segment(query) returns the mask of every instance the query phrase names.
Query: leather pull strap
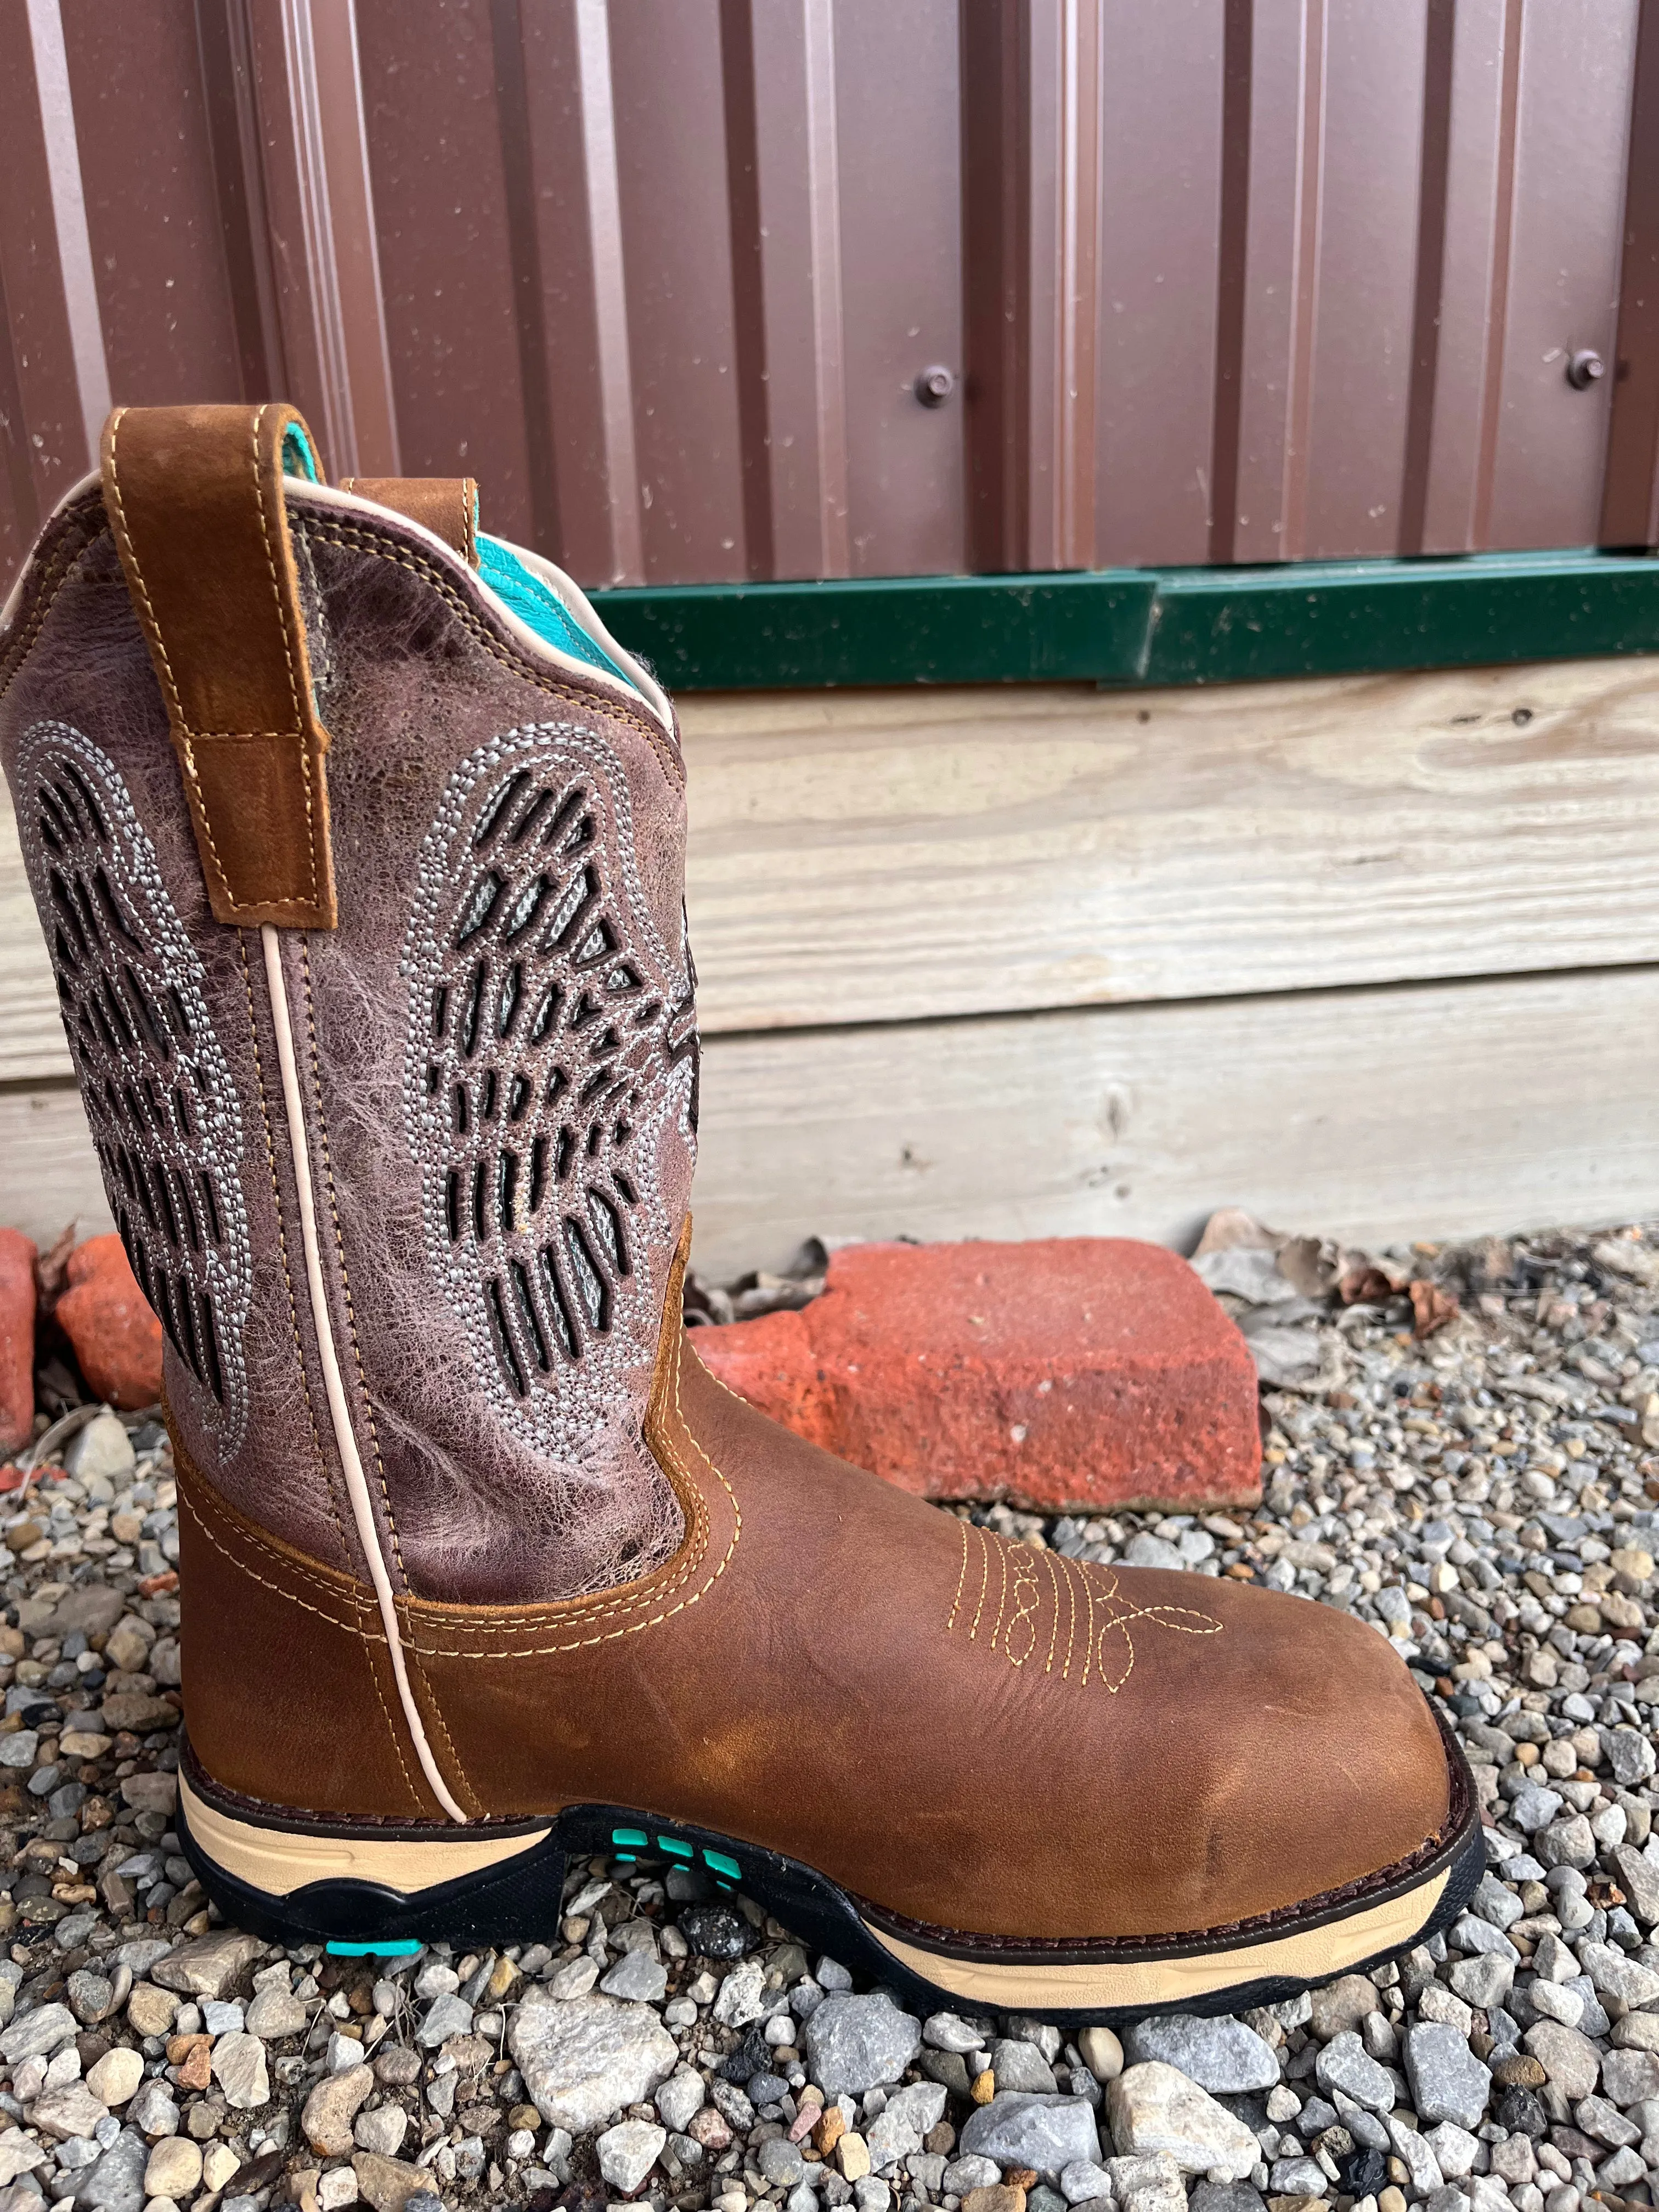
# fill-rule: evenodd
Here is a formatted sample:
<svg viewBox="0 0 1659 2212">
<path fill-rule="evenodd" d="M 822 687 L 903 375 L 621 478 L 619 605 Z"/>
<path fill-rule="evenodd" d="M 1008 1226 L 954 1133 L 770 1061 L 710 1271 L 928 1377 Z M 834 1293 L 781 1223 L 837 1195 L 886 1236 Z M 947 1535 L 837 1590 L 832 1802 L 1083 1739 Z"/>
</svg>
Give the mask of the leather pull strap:
<svg viewBox="0 0 1659 2212">
<path fill-rule="evenodd" d="M 101 464 L 106 505 L 131 594 L 152 655 L 180 763 L 214 916 L 225 923 L 332 929 L 337 921 L 325 763 L 328 738 L 315 708 L 283 484 L 283 441 L 295 432 L 308 459 L 313 448 L 303 422 L 291 407 L 273 404 L 116 410 L 105 427 Z"/>
<path fill-rule="evenodd" d="M 472 478 L 451 479 L 434 477 L 397 478 L 349 477 L 341 479 L 339 489 L 385 506 L 427 528 L 446 542 L 475 568 L 478 566 L 477 536 L 477 484 Z"/>
</svg>

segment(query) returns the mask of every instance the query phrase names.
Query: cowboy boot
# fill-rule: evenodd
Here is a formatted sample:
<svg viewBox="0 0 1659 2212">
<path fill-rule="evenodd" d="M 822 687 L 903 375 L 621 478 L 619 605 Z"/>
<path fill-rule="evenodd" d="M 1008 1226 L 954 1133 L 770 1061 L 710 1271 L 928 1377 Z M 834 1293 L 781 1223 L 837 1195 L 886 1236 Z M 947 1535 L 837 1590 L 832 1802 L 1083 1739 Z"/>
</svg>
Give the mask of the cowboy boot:
<svg viewBox="0 0 1659 2212">
<path fill-rule="evenodd" d="M 1458 1912 L 1480 1874 L 1480 1828 L 1467 1768 L 1393 1650 L 1343 1613 L 1234 1583 L 1083 1564 L 1017 1545 L 890 1488 L 774 1426 L 710 1378 L 680 1325 L 698 1066 L 682 900 L 684 772 L 672 709 L 566 579 L 538 557 L 477 533 L 470 483 L 324 485 L 299 418 L 273 406 L 121 411 L 106 428 L 101 474 L 64 501 L 36 548 L 8 618 L 0 743 L 110 1206 L 166 1336 L 166 1389 L 179 1492 L 185 1716 L 178 1827 L 191 1864 L 224 1914 L 268 1938 L 355 1950 L 556 1936 L 566 1861 L 594 1854 L 690 1864 L 920 2006 L 961 2002 L 1075 2021 L 1273 2001 L 1425 1939 Z"/>
</svg>

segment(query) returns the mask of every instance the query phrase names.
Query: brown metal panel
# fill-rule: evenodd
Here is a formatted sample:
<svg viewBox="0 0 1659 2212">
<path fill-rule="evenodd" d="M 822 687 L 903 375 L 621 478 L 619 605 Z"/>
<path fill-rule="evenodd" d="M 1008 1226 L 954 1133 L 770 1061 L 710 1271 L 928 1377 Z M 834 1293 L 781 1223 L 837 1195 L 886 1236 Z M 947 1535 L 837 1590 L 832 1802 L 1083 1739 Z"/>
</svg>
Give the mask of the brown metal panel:
<svg viewBox="0 0 1659 2212">
<path fill-rule="evenodd" d="M 627 322 L 641 493 L 646 577 L 654 581 L 738 579 L 747 574 L 744 529 L 719 0 L 612 0 L 609 22 Z"/>
<path fill-rule="evenodd" d="M 608 9 L 604 0 L 552 0 L 552 5 L 495 0 L 497 70 L 536 542 L 586 583 L 641 582 L 645 569 L 622 240 Z"/>
<path fill-rule="evenodd" d="M 489 0 L 359 0 L 356 20 L 374 210 L 402 465 L 410 474 L 472 475 L 480 481 L 486 526 L 514 536 L 531 535 L 533 524 L 512 254 L 495 79 L 495 47 Z"/>
<path fill-rule="evenodd" d="M 589 581 L 669 580 L 1356 555 L 1659 538 L 1659 2 L 1620 0 L 0 0 L 13 67 L 0 79 L 2 560 L 12 560 L 45 504 L 84 465 L 108 398 L 287 394 L 311 416 L 334 470 L 478 474 L 494 523 L 544 547 Z M 1619 375 L 1581 392 L 1564 375 L 1573 349 L 1612 356 L 1623 249 Z M 958 380 L 943 406 L 919 403 L 917 373 L 939 365 Z"/>
<path fill-rule="evenodd" d="M 1519 118 L 1520 70 L 1525 0 L 1506 0 L 1503 39 L 1501 84 L 1493 180 L 1489 285 L 1486 295 L 1481 380 L 1474 483 L 1468 542 L 1473 550 L 1488 544 L 1498 437 L 1501 422 L 1507 307 L 1514 244 L 1516 149 Z"/>
<path fill-rule="evenodd" d="M 246 9 L 241 0 L 195 0 L 194 10 L 204 112 L 228 290 L 240 372 L 240 397 L 246 400 L 280 398 L 290 390 L 267 208 L 256 79 Z"/>
<path fill-rule="evenodd" d="M 1029 415 L 1030 192 L 1030 10 L 1018 0 L 985 0 L 961 11 L 960 43 L 963 262 L 963 373 L 962 381 L 969 567 L 978 571 L 1016 571 L 1028 568 L 1029 510 L 1026 459 Z"/>
<path fill-rule="evenodd" d="M 1328 0 L 1323 138 L 1307 447 L 1300 496 L 1302 526 L 1296 552 L 1309 558 L 1388 555 L 1397 550 L 1411 374 L 1423 112 L 1425 0 Z"/>
<path fill-rule="evenodd" d="M 100 0 L 63 0 L 63 19 L 88 229 L 114 401 L 124 405 L 240 400 L 243 396 L 242 365 L 226 265 L 220 209 L 194 13 L 166 0 L 129 0 L 114 9 Z"/>
<path fill-rule="evenodd" d="M 0 594 L 8 593 L 40 519 L 29 465 L 21 400 L 3 271 L 0 268 L 0 463 L 3 463 L 3 475 L 0 477 Z"/>
<path fill-rule="evenodd" d="M 1243 422 L 1245 355 L 1247 327 L 1255 28 L 1255 0 L 1224 0 L 1215 354 L 1216 362 L 1209 499 L 1209 559 L 1218 563 L 1231 561 L 1236 543 Z"/>
<path fill-rule="evenodd" d="M 1102 35 L 1102 167 L 1096 556 L 1101 565 L 1203 562 L 1208 556 L 1217 358 L 1226 0 L 1168 0 L 1153 10 L 1137 0 L 1105 0 Z"/>
<path fill-rule="evenodd" d="M 840 0 L 833 10 L 848 420 L 851 570 L 855 575 L 958 572 L 966 561 L 963 413 L 960 392 L 963 352 L 959 46 L 957 12 L 951 0 Z M 935 365 L 951 369 L 958 386 L 942 406 L 926 408 L 915 397 L 918 372 Z"/>
<path fill-rule="evenodd" d="M 1096 559 L 1097 275 L 1102 214 L 1103 0 L 1030 0 L 1030 270 L 1027 467 L 1030 474 L 1028 562 L 1036 568 L 1091 567 Z"/>
<path fill-rule="evenodd" d="M 103 367 L 95 294 L 85 240 L 84 211 L 74 204 L 79 183 L 65 66 L 56 8 L 34 0 L 0 0 L 0 49 L 7 58 L 0 76 L 0 271 L 10 338 L 10 371 L 0 373 L 13 387 L 3 424 L 11 544 L 26 544 L 59 494 L 89 466 L 96 447 L 88 443 L 88 419 L 98 402 Z"/>
<path fill-rule="evenodd" d="M 763 222 L 759 144 L 761 126 L 756 45 L 766 18 L 757 24 L 750 0 L 720 0 L 720 59 L 725 120 L 729 233 L 732 271 L 733 356 L 742 450 L 740 465 L 745 559 L 748 576 L 759 580 L 776 574 L 777 551 L 774 532 L 772 449 L 769 403 L 765 253 L 771 230 Z M 774 70 L 769 72 L 768 113 L 787 105 Z M 799 487 L 790 512 L 802 506 Z"/>
<path fill-rule="evenodd" d="M 1401 550 L 1408 553 L 1468 551 L 1477 544 L 1483 501 L 1489 492 L 1491 440 L 1501 356 L 1503 301 L 1507 284 L 1522 0 L 1431 0 L 1425 38 L 1424 190 L 1419 223 L 1419 293 L 1414 315 L 1413 416 L 1406 462 Z"/>
<path fill-rule="evenodd" d="M 272 261 L 281 273 L 276 298 L 289 394 L 306 414 L 333 473 L 397 473 L 401 465 L 373 206 L 354 0 L 229 0 L 254 79 L 264 208 Z"/>
<path fill-rule="evenodd" d="M 1523 9 L 1515 161 L 1513 239 L 1504 328 L 1504 359 L 1488 527 L 1482 542 L 1498 549 L 1590 544 L 1597 535 L 1610 402 L 1610 378 L 1577 391 L 1565 380 L 1567 364 L 1575 349 L 1589 349 L 1613 361 L 1638 0 L 1536 0 Z"/>
<path fill-rule="evenodd" d="M 80 144 L 60 0 L 28 0 L 35 80 L 52 197 L 64 306 L 69 323 L 81 413 L 89 454 L 95 454 L 110 403 L 109 368 L 85 204 Z"/>
<path fill-rule="evenodd" d="M 1326 0 L 1255 0 L 1251 27 L 1249 191 L 1238 387 L 1238 428 L 1235 503 L 1231 532 L 1213 541 L 1212 558 L 1249 562 L 1297 557 L 1302 550 L 1313 354 L 1315 289 L 1324 120 Z"/>
<path fill-rule="evenodd" d="M 349 408 L 349 430 L 343 424 L 341 473 L 402 473 L 387 331 L 385 321 L 353 0 L 286 0 L 294 27 L 290 40 L 290 85 L 303 145 L 313 241 L 310 256 L 325 301 L 319 319 L 326 329 L 331 382 L 343 389 Z M 343 453 L 347 446 L 355 457 L 349 466 Z"/>
<path fill-rule="evenodd" d="M 745 465 L 765 486 L 764 510 L 750 538 L 750 571 L 782 576 L 844 575 L 849 573 L 848 437 L 833 0 L 729 0 L 725 10 L 727 118 L 734 201 L 733 250 L 740 333 L 753 326 L 754 374 L 744 378 Z M 740 197 L 738 171 L 745 154 L 753 164 L 753 200 Z"/>
<path fill-rule="evenodd" d="M 1409 380 L 1396 548 L 1404 554 L 1422 551 L 1425 527 L 1429 467 L 1434 430 L 1435 392 L 1439 373 L 1450 155 L 1456 0 L 1427 0 L 1425 10 L 1419 169 L 1408 371 Z"/>
<path fill-rule="evenodd" d="M 1644 0 L 1640 13 L 1631 112 L 1630 157 L 1625 209 L 1616 362 L 1600 530 L 1601 542 L 1610 546 L 1659 545 L 1659 4 Z"/>
</svg>

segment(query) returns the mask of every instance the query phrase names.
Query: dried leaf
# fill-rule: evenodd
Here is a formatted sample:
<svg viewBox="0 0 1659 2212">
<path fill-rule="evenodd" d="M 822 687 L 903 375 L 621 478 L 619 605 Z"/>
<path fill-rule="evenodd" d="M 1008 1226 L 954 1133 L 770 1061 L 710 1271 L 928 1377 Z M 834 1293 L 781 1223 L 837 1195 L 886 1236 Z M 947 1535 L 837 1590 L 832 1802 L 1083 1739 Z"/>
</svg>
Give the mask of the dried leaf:
<svg viewBox="0 0 1659 2212">
<path fill-rule="evenodd" d="M 1277 1252 L 1286 1241 L 1284 1235 L 1264 1226 L 1242 1207 L 1222 1207 L 1210 1216 L 1192 1257 L 1195 1260 L 1214 1253 L 1241 1248 Z"/>
<path fill-rule="evenodd" d="M 77 1222 L 71 1219 L 49 1249 L 38 1254 L 35 1262 L 36 1295 L 42 1317 L 50 1316 L 66 1285 L 67 1262 L 76 1244 Z"/>
<path fill-rule="evenodd" d="M 1280 1273 L 1305 1297 L 1322 1299 L 1329 1295 L 1338 1274 L 1339 1252 L 1331 1242 L 1307 1236 L 1285 1237 L 1277 1255 Z"/>
<path fill-rule="evenodd" d="M 1419 1340 L 1425 1339 L 1449 1322 L 1460 1311 L 1457 1298 L 1426 1279 L 1415 1279 L 1408 1285 L 1414 1317 L 1414 1336 Z"/>
</svg>

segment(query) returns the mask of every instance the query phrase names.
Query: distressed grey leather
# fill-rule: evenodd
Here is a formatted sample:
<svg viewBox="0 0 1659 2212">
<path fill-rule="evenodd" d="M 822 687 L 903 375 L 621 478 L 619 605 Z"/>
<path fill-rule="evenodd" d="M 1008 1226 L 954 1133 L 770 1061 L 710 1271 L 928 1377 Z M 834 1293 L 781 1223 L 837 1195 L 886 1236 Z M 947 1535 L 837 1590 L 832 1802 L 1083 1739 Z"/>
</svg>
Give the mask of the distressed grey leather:
<svg viewBox="0 0 1659 2212">
<path fill-rule="evenodd" d="M 586 1593 L 650 1570 L 680 1541 L 680 1507 L 639 1437 L 670 1263 L 686 1205 L 695 1139 L 696 1046 L 683 911 L 684 776 L 673 738 L 599 684 L 542 663 L 488 612 L 462 563 L 446 564 L 393 526 L 303 499 L 289 501 L 319 707 L 333 740 L 327 764 L 340 917 L 335 932 L 282 935 L 331 1328 L 394 1582 L 432 1598 L 513 1600 Z M 209 1284 L 241 1340 L 214 1356 L 179 1310 L 165 1355 L 167 1389 L 183 1443 L 231 1504 L 313 1558 L 363 1572 L 329 1422 L 308 1300 L 260 937 L 212 920 L 160 694 L 95 495 L 53 523 L 36 550 L 0 665 L 0 750 L 53 943 L 40 763 L 81 749 L 131 814 L 132 849 L 147 848 L 187 953 L 153 919 L 106 925 L 149 940 L 130 984 L 107 947 L 112 988 L 166 1008 L 165 964 L 186 959 L 234 1096 L 235 1179 L 252 1264 L 241 1311 L 232 1258 L 186 1252 L 190 1223 L 174 1203 L 179 1282 Z M 119 1001 L 111 1036 L 131 1060 L 137 1103 L 111 1109 L 140 1146 L 144 1094 L 179 1073 L 165 1048 L 180 1016 L 162 1014 L 157 1036 L 124 1042 Z M 146 1224 L 123 1170 L 106 1164 L 112 1205 L 135 1245 L 168 1250 L 167 1198 Z M 202 1203 L 198 1163 L 174 1129 L 163 1152 Z"/>
</svg>

